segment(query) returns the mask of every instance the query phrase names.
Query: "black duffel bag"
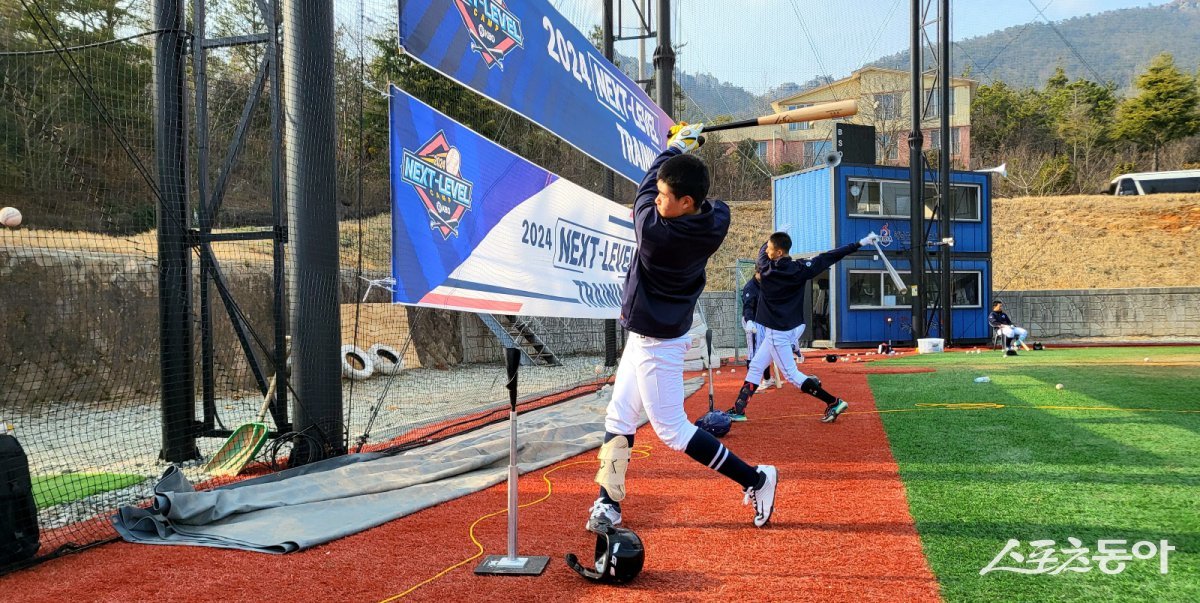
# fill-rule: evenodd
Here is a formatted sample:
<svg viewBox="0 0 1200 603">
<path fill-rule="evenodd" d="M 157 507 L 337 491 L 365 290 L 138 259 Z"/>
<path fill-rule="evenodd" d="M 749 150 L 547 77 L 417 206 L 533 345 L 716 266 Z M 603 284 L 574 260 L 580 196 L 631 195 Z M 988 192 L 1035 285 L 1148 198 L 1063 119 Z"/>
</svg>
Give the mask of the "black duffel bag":
<svg viewBox="0 0 1200 603">
<path fill-rule="evenodd" d="M 0 568 L 27 561 L 36 555 L 39 548 L 39 532 L 36 507 L 28 465 L 28 461 L 23 449 L 15 437 L 9 434 L 0 434 Z"/>
</svg>

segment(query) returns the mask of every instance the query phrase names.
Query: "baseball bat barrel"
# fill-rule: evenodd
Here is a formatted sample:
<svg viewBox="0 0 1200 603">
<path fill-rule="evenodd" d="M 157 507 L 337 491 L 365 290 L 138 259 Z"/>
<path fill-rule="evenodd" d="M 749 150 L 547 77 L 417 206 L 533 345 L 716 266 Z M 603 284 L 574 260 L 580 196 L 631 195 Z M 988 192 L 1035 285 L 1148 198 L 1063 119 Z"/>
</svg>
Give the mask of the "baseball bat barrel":
<svg viewBox="0 0 1200 603">
<path fill-rule="evenodd" d="M 895 288 L 900 291 L 905 291 L 906 287 L 903 281 L 884 253 L 877 240 L 874 245 L 879 255 L 882 260 Z"/>
<path fill-rule="evenodd" d="M 853 99 L 819 104 L 734 122 L 704 126 L 704 132 L 709 132 L 749 127 L 813 121 L 852 116 L 858 113 L 858 101 Z"/>
</svg>

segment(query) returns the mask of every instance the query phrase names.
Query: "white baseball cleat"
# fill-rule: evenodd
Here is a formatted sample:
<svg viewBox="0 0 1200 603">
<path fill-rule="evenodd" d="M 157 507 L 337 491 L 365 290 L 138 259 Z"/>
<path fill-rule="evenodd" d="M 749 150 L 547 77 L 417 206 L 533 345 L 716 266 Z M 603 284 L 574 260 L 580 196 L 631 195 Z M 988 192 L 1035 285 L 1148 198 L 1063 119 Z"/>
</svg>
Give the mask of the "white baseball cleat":
<svg viewBox="0 0 1200 603">
<path fill-rule="evenodd" d="M 615 508 L 612 504 L 604 503 L 599 497 L 594 503 L 590 511 L 590 515 L 585 527 L 587 530 L 600 533 L 603 532 L 606 526 L 616 526 L 621 524 L 622 520 L 621 512 Z"/>
<path fill-rule="evenodd" d="M 778 470 L 772 465 L 759 465 L 757 471 L 765 476 L 763 487 L 756 489 L 752 487 L 746 489 L 743 502 L 744 505 L 753 503 L 756 512 L 754 522 L 757 527 L 761 527 L 768 523 L 773 512 L 776 488 L 778 481 Z"/>
</svg>

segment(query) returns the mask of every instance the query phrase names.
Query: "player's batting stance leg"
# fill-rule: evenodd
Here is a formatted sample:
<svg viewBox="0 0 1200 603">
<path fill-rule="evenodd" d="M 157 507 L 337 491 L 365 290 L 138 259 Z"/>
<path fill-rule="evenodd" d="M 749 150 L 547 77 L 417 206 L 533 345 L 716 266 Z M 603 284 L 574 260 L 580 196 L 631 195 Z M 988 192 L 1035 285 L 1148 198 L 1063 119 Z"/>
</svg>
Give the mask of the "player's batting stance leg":
<svg viewBox="0 0 1200 603">
<path fill-rule="evenodd" d="M 711 434 L 698 428 L 688 420 L 683 408 L 683 371 L 684 355 L 691 341 L 688 336 L 671 339 L 659 339 L 630 333 L 616 376 L 612 399 L 607 407 L 605 443 L 600 450 L 601 467 L 595 479 L 602 486 L 587 523 L 588 530 L 601 531 L 606 523 L 616 525 L 622 521 L 620 502 L 626 497 L 625 477 L 640 411 L 644 409 L 656 434 L 669 448 L 684 452 L 693 459 L 738 483 L 745 493 L 744 504 L 754 504 L 756 513 L 754 523 L 760 527 L 767 523 L 773 510 L 774 484 L 777 480 L 777 471 L 771 466 L 752 467 L 723 445 Z"/>
<path fill-rule="evenodd" d="M 747 370 L 747 378 L 739 392 L 735 405 L 727 412 L 734 421 L 746 421 L 745 411 L 751 397 L 759 388 L 759 373 L 773 361 L 782 369 L 786 378 L 803 392 L 817 398 L 826 404 L 826 410 L 821 422 L 832 422 L 849 407 L 844 400 L 834 397 L 822 387 L 818 377 L 807 375 L 800 371 L 793 355 L 793 347 L 806 330 L 803 324 L 789 331 L 778 331 L 765 327 L 765 342 L 756 353 Z"/>
<path fill-rule="evenodd" d="M 758 350 L 763 347 L 766 341 L 766 328 L 761 325 L 756 324 L 755 343 L 754 351 L 756 355 Z M 769 360 L 761 372 L 762 378 L 760 385 L 765 383 L 764 387 L 769 387 L 772 385 L 771 368 L 771 363 Z M 753 356 L 751 356 L 751 361 L 753 360 Z"/>
</svg>

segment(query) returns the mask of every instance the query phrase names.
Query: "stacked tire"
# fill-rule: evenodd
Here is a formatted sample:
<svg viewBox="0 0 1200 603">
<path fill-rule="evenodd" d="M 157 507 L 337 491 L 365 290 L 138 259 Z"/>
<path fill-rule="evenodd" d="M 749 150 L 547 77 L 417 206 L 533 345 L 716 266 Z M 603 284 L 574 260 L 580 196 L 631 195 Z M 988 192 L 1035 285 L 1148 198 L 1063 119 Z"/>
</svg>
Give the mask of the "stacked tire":
<svg viewBox="0 0 1200 603">
<path fill-rule="evenodd" d="M 403 357 L 396 349 L 385 344 L 376 344 L 365 350 L 358 346 L 351 344 L 346 344 L 341 347 L 341 362 L 342 374 L 344 378 L 356 381 L 364 380 L 376 375 L 397 375 L 403 370 Z"/>
</svg>

